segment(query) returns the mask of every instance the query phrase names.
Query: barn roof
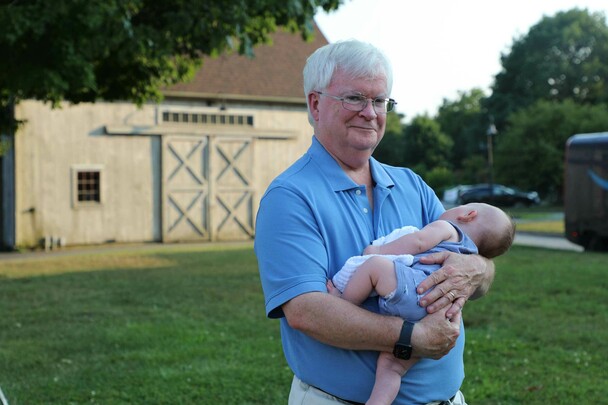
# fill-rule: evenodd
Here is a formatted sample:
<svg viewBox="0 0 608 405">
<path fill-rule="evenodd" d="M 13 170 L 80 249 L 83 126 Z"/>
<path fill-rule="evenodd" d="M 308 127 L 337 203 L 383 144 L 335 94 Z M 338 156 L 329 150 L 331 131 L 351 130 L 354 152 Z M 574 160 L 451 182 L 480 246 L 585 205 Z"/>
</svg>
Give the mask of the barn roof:
<svg viewBox="0 0 608 405">
<path fill-rule="evenodd" d="M 165 91 L 166 96 L 181 97 L 235 99 L 299 103 L 305 102 L 303 91 L 302 72 L 307 57 L 318 48 L 329 43 L 315 24 L 314 31 L 314 38 L 309 42 L 304 41 L 299 33 L 291 33 L 284 31 L 275 32 L 272 36 L 272 45 L 261 45 L 254 48 L 255 57 L 251 58 L 235 53 L 225 54 L 215 58 L 205 58 L 202 68 L 198 71 L 192 81 L 175 85 Z"/>
</svg>

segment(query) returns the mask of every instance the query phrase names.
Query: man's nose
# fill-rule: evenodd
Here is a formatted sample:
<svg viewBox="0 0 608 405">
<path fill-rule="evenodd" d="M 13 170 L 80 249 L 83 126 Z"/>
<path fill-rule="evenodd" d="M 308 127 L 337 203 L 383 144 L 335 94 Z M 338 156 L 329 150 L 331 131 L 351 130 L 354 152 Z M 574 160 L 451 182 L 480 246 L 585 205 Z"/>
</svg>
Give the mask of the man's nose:
<svg viewBox="0 0 608 405">
<path fill-rule="evenodd" d="M 360 111 L 360 115 L 364 116 L 365 118 L 370 120 L 376 118 L 378 114 L 377 113 L 374 106 L 373 105 L 373 101 L 369 98 L 366 105 L 364 109 Z"/>
</svg>

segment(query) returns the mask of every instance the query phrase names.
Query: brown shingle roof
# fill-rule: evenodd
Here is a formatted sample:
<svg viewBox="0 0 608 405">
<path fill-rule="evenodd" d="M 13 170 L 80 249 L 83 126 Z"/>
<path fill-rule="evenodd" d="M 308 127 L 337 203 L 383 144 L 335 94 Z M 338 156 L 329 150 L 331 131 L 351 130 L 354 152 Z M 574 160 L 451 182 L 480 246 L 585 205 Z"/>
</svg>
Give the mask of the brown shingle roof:
<svg viewBox="0 0 608 405">
<path fill-rule="evenodd" d="M 304 100 L 302 77 L 302 70 L 308 56 L 318 48 L 328 43 L 326 39 L 315 24 L 314 38 L 311 42 L 305 42 L 299 33 L 294 34 L 283 31 L 276 32 L 272 36 L 272 45 L 262 45 L 254 48 L 255 57 L 251 59 L 247 57 L 233 53 L 215 58 L 206 58 L 201 69 L 197 73 L 191 82 L 178 84 L 171 87 L 167 93 L 172 95 L 211 96 L 215 95 L 224 98 L 232 96 L 245 96 L 249 98 L 283 98 Z"/>
</svg>

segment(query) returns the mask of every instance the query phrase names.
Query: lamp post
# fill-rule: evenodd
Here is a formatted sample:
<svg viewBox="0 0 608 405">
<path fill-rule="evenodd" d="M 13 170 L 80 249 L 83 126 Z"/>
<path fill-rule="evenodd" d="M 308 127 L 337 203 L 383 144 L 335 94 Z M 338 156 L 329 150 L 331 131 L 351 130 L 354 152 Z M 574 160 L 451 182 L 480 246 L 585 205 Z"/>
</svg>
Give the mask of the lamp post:
<svg viewBox="0 0 608 405">
<path fill-rule="evenodd" d="M 488 166 L 488 180 L 490 191 L 490 199 L 493 195 L 493 136 L 497 135 L 497 130 L 494 124 L 495 123 L 491 123 L 487 129 L 486 133 L 487 139 Z"/>
</svg>

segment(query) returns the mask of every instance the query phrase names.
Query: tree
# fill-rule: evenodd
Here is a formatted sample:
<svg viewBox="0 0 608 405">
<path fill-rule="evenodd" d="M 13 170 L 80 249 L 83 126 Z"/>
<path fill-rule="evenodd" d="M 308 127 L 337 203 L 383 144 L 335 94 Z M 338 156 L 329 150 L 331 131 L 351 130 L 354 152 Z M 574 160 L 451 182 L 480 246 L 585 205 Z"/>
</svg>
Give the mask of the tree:
<svg viewBox="0 0 608 405">
<path fill-rule="evenodd" d="M 439 124 L 431 118 L 425 115 L 415 117 L 408 126 L 407 124 L 404 132 L 405 142 L 405 152 L 404 156 L 406 165 L 414 170 L 428 181 L 429 179 L 428 175 L 432 170 L 434 174 L 443 173 L 441 168 L 450 169 L 449 161 L 453 143 L 451 139 L 441 131 Z M 437 186 L 442 186 L 445 184 L 432 184 L 428 183 L 437 190 Z"/>
<path fill-rule="evenodd" d="M 254 45 L 269 42 L 269 35 L 280 27 L 301 32 L 304 38 L 309 38 L 313 31 L 313 17 L 319 6 L 327 11 L 338 8 L 342 0 L 208 0 L 204 1 L 158 0 L 5 0 L 0 7 L 0 78 L 0 105 L 6 107 L 23 99 L 38 99 L 56 105 L 64 100 L 72 102 L 92 102 L 99 99 L 112 100 L 128 100 L 140 104 L 150 100 L 160 100 L 162 87 L 189 79 L 200 66 L 202 56 L 219 54 L 231 50 L 252 56 Z"/>
<path fill-rule="evenodd" d="M 583 133 L 605 132 L 608 128 L 608 104 L 582 105 L 570 100 L 559 102 L 540 100 L 534 104 L 511 115 L 507 132 L 497 135 L 502 138 L 496 149 L 495 158 L 495 172 L 497 181 L 531 190 L 537 190 L 543 198 L 555 201 L 560 201 L 563 184 L 563 171 L 565 144 L 567 139 L 574 134 Z"/>
<path fill-rule="evenodd" d="M 451 139 L 441 132 L 439 125 L 435 120 L 425 115 L 415 117 L 410 124 L 404 126 L 400 120 L 404 119 L 402 114 L 391 113 L 387 117 L 387 123 L 384 137 L 374 152 L 374 157 L 384 163 L 396 166 L 406 166 L 411 168 L 423 177 L 430 186 L 438 191 L 454 182 L 453 173 L 450 167 L 449 158 L 453 144 Z"/>
<path fill-rule="evenodd" d="M 608 101 L 608 27 L 603 13 L 590 13 L 586 10 L 573 9 L 569 11 L 557 13 L 554 17 L 545 17 L 530 29 L 527 35 L 514 41 L 510 53 L 501 55 L 502 71 L 496 75 L 491 94 L 486 104 L 489 113 L 495 117 L 497 126 L 501 131 L 507 122 L 508 116 L 519 109 L 528 107 L 538 100 L 562 101 L 570 98 L 580 104 L 596 104 Z"/>
<path fill-rule="evenodd" d="M 481 109 L 481 100 L 486 96 L 481 89 L 475 88 L 467 92 L 459 92 L 459 99 L 452 101 L 445 99 L 439 109 L 436 119 L 440 126 L 442 132 L 449 136 L 453 142 L 453 146 L 450 164 L 456 170 L 462 169 L 466 158 L 480 153 L 480 143 L 483 142 L 487 127 L 488 122 Z"/>
<path fill-rule="evenodd" d="M 456 184 L 466 184 L 487 183 L 489 178 L 488 160 L 486 155 L 476 154 L 464 158 L 463 160 L 462 169 L 457 174 Z"/>
<path fill-rule="evenodd" d="M 401 121 L 404 116 L 395 112 L 392 112 L 387 115 L 386 127 L 384 137 L 373 153 L 374 157 L 380 161 L 387 164 L 397 166 L 405 166 L 405 142 L 403 128 Z"/>
</svg>

